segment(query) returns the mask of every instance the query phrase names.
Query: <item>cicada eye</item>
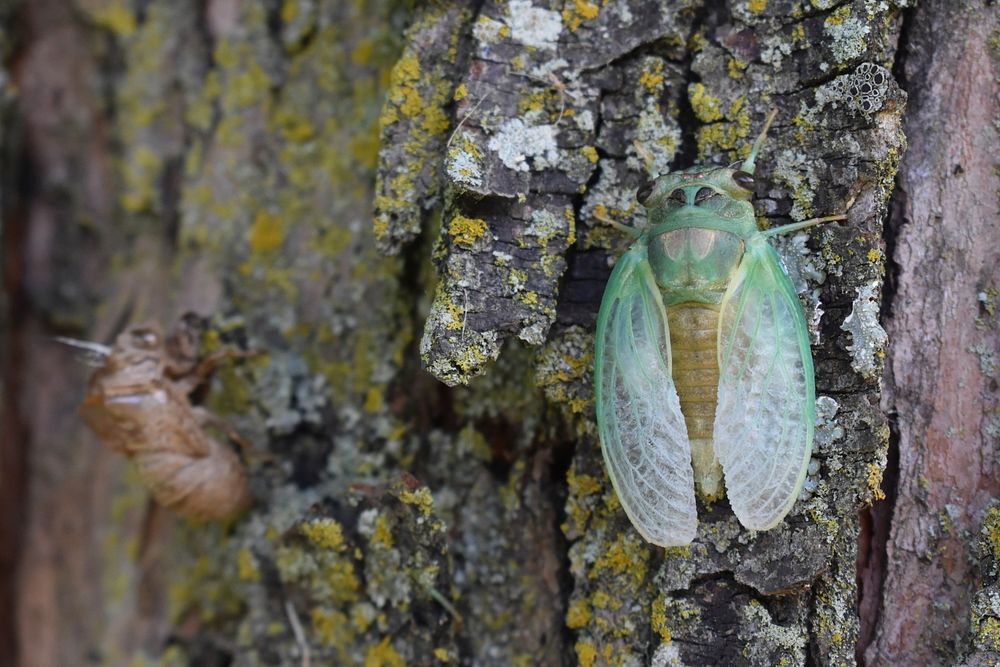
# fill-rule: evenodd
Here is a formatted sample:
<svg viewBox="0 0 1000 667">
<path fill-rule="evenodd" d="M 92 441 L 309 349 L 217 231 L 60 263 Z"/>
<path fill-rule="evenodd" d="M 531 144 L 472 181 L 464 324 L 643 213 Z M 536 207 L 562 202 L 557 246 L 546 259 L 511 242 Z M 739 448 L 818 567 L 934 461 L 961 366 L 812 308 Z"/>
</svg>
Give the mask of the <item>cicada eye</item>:
<svg viewBox="0 0 1000 667">
<path fill-rule="evenodd" d="M 753 191 L 755 186 L 755 180 L 754 176 L 747 172 L 739 170 L 734 172 L 732 177 L 735 183 L 744 189 L 749 191 Z"/>
<path fill-rule="evenodd" d="M 638 202 L 643 203 L 651 196 L 655 187 L 655 181 L 651 179 L 648 179 L 640 186 L 636 192 L 636 198 Z"/>
<path fill-rule="evenodd" d="M 707 187 L 701 187 L 697 192 L 695 198 L 695 204 L 699 205 L 708 199 L 717 195 L 718 193 L 711 188 Z"/>
<path fill-rule="evenodd" d="M 687 205 L 687 200 L 686 195 L 682 189 L 678 188 L 671 192 L 669 197 L 669 201 L 675 203 L 682 205 Z"/>
</svg>

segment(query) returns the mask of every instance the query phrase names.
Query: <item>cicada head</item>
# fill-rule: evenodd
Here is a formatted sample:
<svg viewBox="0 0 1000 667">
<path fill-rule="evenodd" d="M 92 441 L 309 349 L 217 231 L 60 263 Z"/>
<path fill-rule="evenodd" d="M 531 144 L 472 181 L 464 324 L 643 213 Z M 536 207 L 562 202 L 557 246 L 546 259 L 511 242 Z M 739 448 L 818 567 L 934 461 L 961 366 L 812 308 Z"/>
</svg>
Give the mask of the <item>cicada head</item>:
<svg viewBox="0 0 1000 667">
<path fill-rule="evenodd" d="M 746 202 L 753 196 L 755 189 L 754 171 L 757 157 L 761 150 L 768 131 L 777 114 L 775 109 L 769 115 L 761 132 L 755 140 L 744 160 L 727 166 L 708 166 L 698 165 L 650 179 L 637 189 L 636 196 L 638 202 L 660 217 L 687 207 L 715 212 L 725 218 L 735 217 L 731 212 L 725 214 L 729 202 Z M 651 224 L 657 224 L 654 214 Z M 746 210 L 744 206 L 737 209 Z"/>
<path fill-rule="evenodd" d="M 147 323 L 130 327 L 118 336 L 110 354 L 105 369 L 112 372 L 122 382 L 136 382 L 151 378 L 159 378 L 163 375 L 165 363 L 165 338 L 159 325 L 155 323 Z"/>
</svg>

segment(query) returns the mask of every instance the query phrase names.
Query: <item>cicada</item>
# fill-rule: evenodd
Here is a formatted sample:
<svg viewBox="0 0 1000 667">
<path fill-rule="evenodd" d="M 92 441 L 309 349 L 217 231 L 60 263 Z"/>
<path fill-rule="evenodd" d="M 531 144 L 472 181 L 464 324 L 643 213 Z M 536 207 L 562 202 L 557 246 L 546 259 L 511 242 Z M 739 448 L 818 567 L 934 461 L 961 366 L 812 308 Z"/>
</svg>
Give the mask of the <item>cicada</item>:
<svg viewBox="0 0 1000 667">
<path fill-rule="evenodd" d="M 775 113 L 771 114 L 745 160 L 730 166 L 697 166 L 656 177 L 638 189 L 636 198 L 648 210 L 648 224 L 642 230 L 616 224 L 636 239 L 618 261 L 607 284 L 598 317 L 595 363 L 597 421 L 604 459 L 618 497 L 633 525 L 647 541 L 663 546 L 689 545 L 697 533 L 696 491 L 708 501 L 727 495 L 734 514 L 745 528 L 761 531 L 775 527 L 791 509 L 804 482 L 812 448 L 815 407 L 814 373 L 806 321 L 794 288 L 768 238 L 846 216 L 830 216 L 759 231 L 752 204 L 755 162 Z"/>
</svg>

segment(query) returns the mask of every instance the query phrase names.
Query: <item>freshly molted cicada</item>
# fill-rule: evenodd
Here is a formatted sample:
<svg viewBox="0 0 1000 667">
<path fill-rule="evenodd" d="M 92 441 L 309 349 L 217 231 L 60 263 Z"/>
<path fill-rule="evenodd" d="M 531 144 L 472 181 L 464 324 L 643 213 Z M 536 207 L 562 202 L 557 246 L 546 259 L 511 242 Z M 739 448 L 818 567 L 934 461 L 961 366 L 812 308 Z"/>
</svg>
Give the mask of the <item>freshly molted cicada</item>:
<svg viewBox="0 0 1000 667">
<path fill-rule="evenodd" d="M 815 413 L 813 366 L 806 323 L 796 292 L 767 238 L 845 216 L 831 216 L 759 231 L 752 206 L 755 161 L 774 113 L 739 168 L 698 166 L 658 177 L 638 189 L 637 198 L 648 210 L 649 225 L 640 230 L 616 224 L 636 239 L 628 251 L 618 260 L 605 291 L 598 318 L 595 362 L 597 419 L 604 458 L 619 499 L 636 529 L 650 542 L 664 547 L 689 544 L 698 529 L 694 487 L 706 499 L 719 498 L 724 488 L 736 517 L 749 530 L 767 530 L 778 524 L 794 504 L 804 480 L 811 453 Z"/>
</svg>

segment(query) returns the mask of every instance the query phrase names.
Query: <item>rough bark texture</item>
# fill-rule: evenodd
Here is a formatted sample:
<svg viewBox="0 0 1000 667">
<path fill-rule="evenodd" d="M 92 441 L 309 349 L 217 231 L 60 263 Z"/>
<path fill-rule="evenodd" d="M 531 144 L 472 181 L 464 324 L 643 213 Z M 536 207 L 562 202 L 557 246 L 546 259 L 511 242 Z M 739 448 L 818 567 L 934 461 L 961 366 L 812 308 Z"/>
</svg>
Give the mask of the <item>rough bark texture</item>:
<svg viewBox="0 0 1000 667">
<path fill-rule="evenodd" d="M 898 480 L 887 547 L 887 568 L 881 593 L 881 611 L 874 640 L 865 653 L 868 665 L 950 664 L 969 647 L 970 613 L 977 655 L 969 664 L 995 664 L 1000 656 L 1000 605 L 995 586 L 995 574 L 983 581 L 978 573 L 995 567 L 995 561 L 980 562 L 979 532 L 994 543 L 982 553 L 997 549 L 995 509 L 987 511 L 1000 491 L 996 451 L 1000 440 L 997 391 L 999 338 L 996 304 L 1000 250 L 997 243 L 998 178 L 996 153 L 1000 107 L 996 81 L 1000 77 L 997 7 L 983 3 L 926 2 L 910 19 L 901 74 L 910 91 L 906 128 L 910 146 L 901 167 L 891 222 L 895 287 L 885 325 L 892 341 L 886 368 L 887 383 L 883 403 L 898 428 Z"/>
<path fill-rule="evenodd" d="M 861 509 L 879 497 L 890 434 L 879 403 L 899 412 L 900 481 L 881 617 L 865 622 L 872 664 L 936 656 L 943 662 L 996 647 L 996 517 L 984 510 L 994 487 L 982 480 L 975 495 L 946 495 L 945 451 L 986 460 L 994 427 L 984 393 L 995 379 L 995 316 L 984 212 L 980 236 L 950 227 L 971 204 L 994 210 L 996 188 L 986 174 L 991 74 L 959 70 L 997 61 L 985 5 L 950 11 L 942 1 L 911 11 L 912 35 L 946 26 L 954 35 L 938 66 L 931 46 L 895 70 L 904 82 L 926 79 L 969 90 L 966 143 L 947 143 L 948 93 L 924 98 L 909 127 L 931 127 L 902 182 L 895 246 L 901 256 L 891 325 L 904 344 L 890 359 L 891 394 L 879 393 L 886 340 L 878 319 L 885 258 L 882 223 L 901 155 L 906 97 L 893 73 L 905 2 L 754 0 L 618 0 L 352 1 L 39 0 L 23 4 L 0 1 L 2 69 L 0 92 L 4 234 L 3 435 L 0 453 L 0 651 L 26 666 L 93 664 L 624 665 L 853 664 L 859 632 L 856 573 Z M 699 537 L 690 548 L 664 550 L 646 545 L 626 521 L 603 470 L 592 413 L 593 328 L 604 283 L 626 242 L 598 217 L 643 224 L 633 191 L 649 170 L 740 159 L 772 107 L 780 112 L 758 167 L 757 207 L 763 225 L 847 211 L 848 219 L 783 241 L 780 248 L 812 325 L 820 421 L 807 490 L 784 524 L 756 535 L 741 529 L 724 501 L 700 509 Z M 128 321 L 171 320 L 191 309 L 212 319 L 205 342 L 267 353 L 219 371 L 202 399 L 275 460 L 248 461 L 256 507 L 242 519 L 219 525 L 180 520 L 152 505 L 131 470 L 84 431 L 75 412 L 89 371 L 46 337 L 54 333 L 107 342 Z M 899 597 L 917 578 L 955 605 L 946 636 L 902 623 L 914 601 Z M 940 373 L 914 376 L 927 326 L 911 321 L 940 313 Z M 930 257 L 982 282 L 952 293 L 948 271 L 916 272 Z M 958 412 L 942 421 L 902 388 L 953 403 Z M 942 330 L 978 307 L 983 325 L 951 339 Z M 962 25 L 975 28 L 979 46 L 962 51 Z M 952 311 L 932 308 L 936 289 L 954 297 Z M 940 174 L 940 190 L 925 190 L 920 169 Z M 928 550 L 914 555 L 904 536 L 919 532 Z M 924 567 L 945 546 L 952 566 Z M 944 388 L 964 379 L 967 401 Z"/>
</svg>

